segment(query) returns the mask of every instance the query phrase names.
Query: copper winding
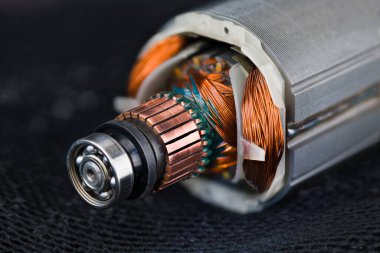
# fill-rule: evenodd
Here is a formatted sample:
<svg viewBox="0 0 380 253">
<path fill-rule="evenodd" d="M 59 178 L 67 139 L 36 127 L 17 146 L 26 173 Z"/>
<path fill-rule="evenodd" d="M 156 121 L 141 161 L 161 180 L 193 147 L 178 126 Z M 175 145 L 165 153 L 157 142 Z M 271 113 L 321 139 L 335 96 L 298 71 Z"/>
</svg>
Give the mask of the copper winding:
<svg viewBox="0 0 380 253">
<path fill-rule="evenodd" d="M 254 185 L 261 192 L 267 190 L 270 186 L 273 180 L 284 149 L 284 137 L 282 127 L 280 112 L 273 102 L 271 95 L 268 88 L 264 77 L 257 68 L 251 71 L 247 79 L 244 94 L 242 107 L 243 123 L 243 137 L 249 141 L 254 143 L 266 151 L 265 162 L 248 160 L 244 160 L 243 167 L 246 179 L 249 183 Z"/>
<path fill-rule="evenodd" d="M 222 76 L 221 74 L 215 73 L 205 75 L 199 71 L 192 69 L 189 74 L 193 77 L 199 91 L 206 102 L 211 111 L 212 115 L 211 119 L 214 121 L 210 123 L 215 127 L 215 129 L 225 142 L 231 146 L 236 147 L 237 140 L 236 138 L 237 134 L 236 115 L 233 93 L 231 87 L 218 82 Z"/>
<path fill-rule="evenodd" d="M 128 84 L 128 95 L 134 97 L 137 95 L 137 92 L 143 80 L 155 69 L 164 62 L 169 59 L 176 54 L 186 45 L 187 41 L 186 37 L 178 35 L 174 35 L 163 40 L 157 43 L 150 48 L 138 59 L 136 63 L 133 67 L 130 74 L 130 78 Z"/>
<path fill-rule="evenodd" d="M 192 176 L 197 170 L 200 165 L 203 154 L 203 147 L 201 137 L 201 133 L 198 129 L 194 119 L 190 115 L 181 104 L 173 99 L 165 97 L 151 100 L 131 110 L 121 114 L 116 119 L 123 120 L 130 118 L 135 118 L 150 126 L 153 131 L 157 134 L 164 146 L 166 151 L 166 160 L 167 164 L 163 178 L 155 188 L 155 190 L 160 190 L 178 181 Z"/>
<path fill-rule="evenodd" d="M 224 142 L 217 148 L 223 148 L 223 151 L 221 152 L 221 156 L 217 157 L 214 164 L 213 164 L 212 168 L 210 168 L 212 172 L 218 173 L 222 173 L 226 171 L 228 169 L 234 166 L 236 166 L 237 161 L 235 160 L 237 159 L 236 154 L 237 151 L 236 147 L 233 147 Z"/>
<path fill-rule="evenodd" d="M 220 156 L 216 158 L 210 170 L 214 172 L 222 172 L 231 167 L 236 165 L 236 156 L 237 148 L 236 150 L 237 141 L 236 139 L 237 135 L 236 114 L 233 93 L 231 87 L 223 84 L 221 82 L 222 75 L 218 73 L 206 74 L 194 69 L 191 69 L 190 73 L 194 79 L 198 89 L 205 101 L 212 104 L 208 107 L 217 109 L 215 111 L 211 110 L 213 122 L 210 123 L 215 127 L 215 129 L 225 142 L 221 146 L 223 150 Z"/>
<path fill-rule="evenodd" d="M 265 162 L 244 160 L 243 167 L 247 181 L 254 186 L 261 192 L 269 188 L 273 180 L 284 149 L 284 138 L 279 109 L 274 105 L 264 77 L 258 69 L 253 69 L 247 78 L 242 107 L 243 129 L 243 137 L 261 147 L 266 151 Z M 202 152 L 201 131 L 196 132 L 191 124 L 191 116 L 178 104 L 168 104 L 167 98 L 161 98 L 152 100 L 118 117 L 120 119 L 131 117 L 140 119 L 150 126 L 155 133 L 159 135 L 167 150 L 167 164 L 166 172 L 161 183 L 156 190 L 161 189 L 191 175 L 200 163 Z M 236 165 L 236 153 L 237 137 L 236 114 L 232 87 L 223 84 L 222 75 L 218 73 L 205 73 L 201 70 L 191 69 L 188 74 L 193 77 L 195 83 L 211 112 L 212 125 L 224 141 L 220 146 L 223 150 L 221 156 L 217 157 L 211 170 L 215 172 L 222 172 L 231 167 Z M 132 70 L 129 81 L 128 92 L 130 96 L 135 96 L 141 83 L 154 69 L 177 53 L 183 48 L 187 41 L 184 36 L 172 36 L 154 45 L 139 59 Z M 214 58 L 210 59 L 210 64 L 215 62 Z M 220 66 L 216 66 L 215 71 L 218 72 Z M 176 139 L 180 136 L 187 137 Z M 199 60 L 196 56 L 193 60 Z M 191 135 L 188 131 L 194 131 Z"/>
</svg>

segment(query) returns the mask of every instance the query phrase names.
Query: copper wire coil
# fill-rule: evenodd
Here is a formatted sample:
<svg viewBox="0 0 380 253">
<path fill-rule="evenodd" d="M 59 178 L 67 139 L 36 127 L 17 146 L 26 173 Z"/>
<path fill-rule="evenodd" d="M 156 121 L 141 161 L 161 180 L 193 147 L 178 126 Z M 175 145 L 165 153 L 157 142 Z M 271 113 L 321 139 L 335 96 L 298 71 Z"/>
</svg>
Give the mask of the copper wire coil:
<svg viewBox="0 0 380 253">
<path fill-rule="evenodd" d="M 281 159 L 284 148 L 284 137 L 282 127 L 280 111 L 274 104 L 264 77 L 258 69 L 253 69 L 247 78 L 242 107 L 243 121 L 243 137 L 249 141 L 254 143 L 265 150 L 265 162 L 248 160 L 244 160 L 243 167 L 245 174 L 246 180 L 261 192 L 267 190 L 271 185 L 274 179 L 278 165 Z"/>
<path fill-rule="evenodd" d="M 236 115 L 234 99 L 232 89 L 231 87 L 220 83 L 224 77 L 219 73 L 206 74 L 193 69 L 190 72 L 195 80 L 198 88 L 203 97 L 208 100 L 216 110 L 213 114 L 211 118 L 214 122 L 220 122 L 220 124 L 213 124 L 215 129 L 224 140 L 223 149 L 220 156 L 216 157 L 215 161 L 210 169 L 214 172 L 222 172 L 236 165 L 236 154 L 237 150 L 236 148 L 237 142 L 236 138 L 237 134 Z"/>
<path fill-rule="evenodd" d="M 155 187 L 156 191 L 160 190 L 183 179 L 190 177 L 195 173 L 200 165 L 203 155 L 202 151 L 203 147 L 201 138 L 201 134 L 197 127 L 195 120 L 190 115 L 181 104 L 174 100 L 164 97 L 149 101 L 127 112 L 120 114 L 116 119 L 123 120 L 130 118 L 136 118 L 148 125 L 158 136 L 164 145 L 166 152 L 166 160 L 167 164 L 163 178 Z"/>
<path fill-rule="evenodd" d="M 284 137 L 279 110 L 274 105 L 265 80 L 259 70 L 255 68 L 247 78 L 242 107 L 243 123 L 243 137 L 263 148 L 266 152 L 265 162 L 245 160 L 243 166 L 247 181 L 260 191 L 264 191 L 269 188 L 273 180 L 284 149 Z M 216 112 L 211 110 L 211 123 L 224 141 L 221 156 L 217 156 L 210 171 L 221 173 L 232 166 L 236 165 L 236 148 L 237 140 L 236 115 L 232 88 L 223 84 L 225 80 L 220 71 L 224 67 L 216 66 L 219 62 L 214 58 L 204 59 L 202 63 L 201 57 L 192 57 L 192 63 L 197 69 L 190 69 L 188 76 L 183 76 L 182 72 L 177 71 L 180 78 L 187 79 L 192 76 L 202 96 L 210 108 L 215 108 Z M 187 134 L 188 126 L 194 126 L 186 123 L 192 120 L 188 112 L 179 105 L 171 106 L 164 103 L 162 99 L 156 99 L 118 117 L 119 119 L 130 117 L 143 119 L 153 130 L 157 134 L 161 135 L 167 144 L 167 160 L 168 164 L 183 162 L 194 153 L 202 149 L 202 141 L 192 135 L 182 140 L 176 140 L 177 134 Z M 135 95 L 142 80 L 160 64 L 178 52 L 185 44 L 185 37 L 172 36 L 156 44 L 143 55 L 135 66 L 131 74 L 129 89 L 130 95 Z M 215 65 L 215 73 L 208 73 L 199 68 L 201 64 L 208 64 Z M 178 181 L 178 177 L 172 178 L 175 174 L 164 175 L 165 186 Z M 206 133 L 202 130 L 197 132 L 202 136 Z M 158 107 L 148 112 L 147 108 Z M 180 129 L 176 127 L 187 124 Z M 180 112 L 177 108 L 184 109 Z M 189 145 L 184 147 L 180 145 Z"/>
<path fill-rule="evenodd" d="M 143 80 L 155 69 L 161 64 L 176 54 L 186 45 L 189 40 L 188 38 L 184 36 L 174 35 L 163 40 L 159 42 L 154 45 L 149 49 L 138 59 L 136 63 L 133 67 L 131 71 L 130 78 L 128 84 L 128 95 L 132 96 L 136 96 L 139 88 Z"/>
<path fill-rule="evenodd" d="M 234 147 L 236 147 L 237 143 L 236 137 L 237 135 L 236 114 L 234 100 L 232 91 L 232 87 L 217 82 L 222 76 L 218 73 L 205 75 L 195 69 L 191 69 L 190 72 L 196 83 L 198 89 L 205 101 L 211 104 L 210 109 L 213 115 L 212 116 L 213 124 L 215 129 L 225 142 Z M 214 107 L 217 111 L 212 111 Z"/>
</svg>

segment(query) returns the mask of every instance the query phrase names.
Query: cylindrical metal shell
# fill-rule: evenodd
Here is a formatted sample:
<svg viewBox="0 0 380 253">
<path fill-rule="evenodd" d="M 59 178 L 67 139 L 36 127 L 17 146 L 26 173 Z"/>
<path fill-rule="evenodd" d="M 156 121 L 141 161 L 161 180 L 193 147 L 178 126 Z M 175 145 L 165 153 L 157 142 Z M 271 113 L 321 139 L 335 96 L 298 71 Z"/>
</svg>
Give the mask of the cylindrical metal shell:
<svg viewBox="0 0 380 253">
<path fill-rule="evenodd" d="M 287 125 L 302 122 L 373 86 L 380 81 L 380 5 L 378 0 L 322 0 L 318 1 L 308 0 L 236 0 L 212 4 L 200 9 L 177 16 L 146 44 L 145 50 L 153 43 L 170 35 L 189 33 L 225 42 L 239 48 L 263 73 L 276 103 L 281 106 L 281 101 L 286 111 L 284 118 L 284 132 Z M 263 199 L 259 196 L 253 198 L 256 203 L 249 206 L 247 210 L 258 210 L 276 200 L 295 184 L 299 183 L 349 156 L 380 140 L 380 96 L 374 97 L 295 137 L 287 140 L 284 161 L 279 165 L 285 168 L 283 183 L 266 196 L 273 196 Z M 195 193 L 205 199 L 204 192 L 193 190 L 201 185 L 188 187 Z"/>
</svg>

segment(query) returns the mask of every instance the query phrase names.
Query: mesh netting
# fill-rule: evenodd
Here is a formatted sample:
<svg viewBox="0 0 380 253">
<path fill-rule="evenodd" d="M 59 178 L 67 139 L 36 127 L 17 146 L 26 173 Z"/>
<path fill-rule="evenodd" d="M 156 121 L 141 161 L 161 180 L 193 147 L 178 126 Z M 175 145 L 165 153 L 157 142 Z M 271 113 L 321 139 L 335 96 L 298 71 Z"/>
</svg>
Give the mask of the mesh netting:
<svg viewBox="0 0 380 253">
<path fill-rule="evenodd" d="M 47 10 L 20 15 L 12 12 L 5 19 L 2 34 L 6 34 L 4 56 L 0 63 L 0 139 L 2 144 L 0 150 L 0 251 L 34 252 L 81 251 L 87 252 L 174 251 L 201 252 L 241 251 L 270 252 L 308 251 L 350 251 L 365 250 L 380 251 L 380 148 L 379 144 L 344 162 L 292 192 L 284 201 L 261 213 L 243 216 L 227 212 L 208 205 L 188 195 L 182 187 L 177 185 L 139 201 L 124 203 L 112 209 L 97 211 L 82 202 L 71 187 L 65 169 L 65 154 L 70 143 L 76 139 L 86 135 L 100 123 L 112 118 L 116 115 L 112 108 L 112 98 L 124 92 L 123 84 L 139 44 L 147 37 L 146 32 L 159 24 L 175 11 L 173 5 L 183 9 L 191 1 L 161 1 L 152 7 L 163 11 L 146 10 L 145 5 L 136 0 L 125 3 L 115 1 L 89 6 L 86 1 L 67 6 L 59 11 Z M 145 12 L 152 14 L 138 29 L 125 25 L 134 21 L 136 14 Z"/>
</svg>

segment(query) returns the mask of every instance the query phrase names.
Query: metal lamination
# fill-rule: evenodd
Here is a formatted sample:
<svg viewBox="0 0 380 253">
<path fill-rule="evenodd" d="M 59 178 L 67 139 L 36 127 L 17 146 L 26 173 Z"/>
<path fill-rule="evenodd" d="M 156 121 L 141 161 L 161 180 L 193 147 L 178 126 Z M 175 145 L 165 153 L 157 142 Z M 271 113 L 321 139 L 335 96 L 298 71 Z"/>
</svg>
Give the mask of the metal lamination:
<svg viewBox="0 0 380 253">
<path fill-rule="evenodd" d="M 379 16 L 380 6 L 378 0 L 333 0 L 306 1 L 302 0 L 234 0 L 210 5 L 198 11 L 217 19 L 231 21 L 245 28 L 260 39 L 263 48 L 276 64 L 286 80 L 286 93 L 287 119 L 291 122 L 298 122 L 332 106 L 362 90 L 371 86 L 379 80 L 380 54 L 380 39 L 379 34 L 380 20 Z"/>
<path fill-rule="evenodd" d="M 156 185 L 155 190 L 160 190 L 183 179 L 191 177 L 195 173 L 197 173 L 203 157 L 202 135 L 198 128 L 195 120 L 190 115 L 181 103 L 175 100 L 175 98 L 164 97 L 162 98 L 156 98 L 149 101 L 142 105 L 121 114 L 116 119 L 123 120 L 133 118 L 137 119 L 149 126 L 160 139 L 164 145 L 166 153 L 166 165 L 165 172 L 161 181 Z"/>
<path fill-rule="evenodd" d="M 286 115 L 286 123 L 295 127 L 311 118 L 319 117 L 320 113 L 334 107 L 345 100 L 375 85 L 380 79 L 380 40 L 379 33 L 380 21 L 379 14 L 380 6 L 378 0 L 339 0 L 335 1 L 325 0 L 318 1 L 290 0 L 230 0 L 214 3 L 177 17 L 164 26 L 160 35 L 177 31 L 188 32 L 229 43 L 242 49 L 243 42 L 246 56 L 260 64 L 261 58 L 257 58 L 251 49 L 257 50 L 255 40 L 248 40 L 250 34 L 260 42 L 260 48 L 275 64 L 284 80 Z M 284 179 L 271 196 L 252 193 L 252 198 L 263 197 L 260 201 L 247 201 L 245 188 L 241 191 L 242 205 L 236 209 L 244 212 L 257 211 L 279 200 L 289 189 L 380 140 L 380 99 L 373 98 L 335 115 L 287 140 L 287 147 L 283 161 Z M 187 184 L 195 195 L 207 201 L 228 208 L 232 207 L 229 198 L 222 196 L 217 199 L 208 186 L 213 184 L 212 180 L 203 180 L 202 185 L 193 180 L 193 185 Z M 191 24 L 188 19 L 196 16 L 204 26 Z M 226 30 L 223 38 L 221 31 L 224 26 Z M 229 189 L 229 186 L 222 185 L 222 190 Z M 235 25 L 230 27 L 231 22 Z"/>
</svg>

